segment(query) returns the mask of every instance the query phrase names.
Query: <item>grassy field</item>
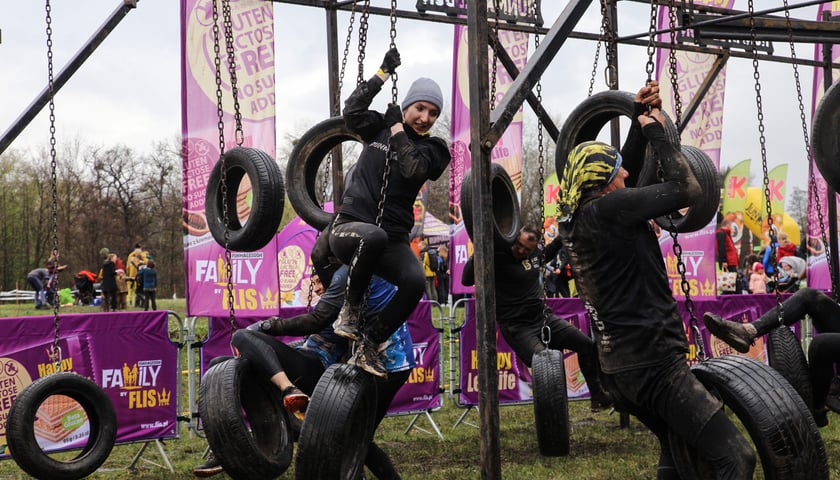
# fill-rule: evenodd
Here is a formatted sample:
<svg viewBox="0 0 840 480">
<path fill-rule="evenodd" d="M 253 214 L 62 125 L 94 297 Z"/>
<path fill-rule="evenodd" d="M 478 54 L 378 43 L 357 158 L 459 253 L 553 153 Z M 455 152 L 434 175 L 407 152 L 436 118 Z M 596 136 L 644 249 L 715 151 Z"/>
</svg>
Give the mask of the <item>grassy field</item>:
<svg viewBox="0 0 840 480">
<path fill-rule="evenodd" d="M 572 422 L 571 453 L 568 457 L 548 458 L 540 456 L 537 446 L 531 405 L 505 406 L 500 407 L 500 430 L 502 476 L 507 479 L 654 479 L 659 450 L 655 437 L 635 420 L 631 420 L 629 428 L 620 428 L 618 414 L 589 413 L 588 402 L 571 402 L 570 413 Z M 444 438 L 440 440 L 425 417 L 419 417 L 416 427 L 406 432 L 412 416 L 387 417 L 378 430 L 376 440 L 388 452 L 404 480 L 451 480 L 480 478 L 479 430 L 474 426 L 480 420 L 477 411 L 472 409 L 458 427 L 454 426 L 464 411 L 446 397 L 443 407 L 432 415 Z M 118 445 L 100 470 L 89 478 L 98 479 L 130 479 L 159 480 L 194 478 L 190 471 L 193 465 L 201 463 L 206 441 L 182 427 L 179 438 L 165 441 L 162 446 L 175 471 L 171 473 L 164 465 L 157 447 L 151 442 L 133 469 L 127 469 L 143 444 Z M 831 479 L 840 480 L 840 416 L 829 413 L 830 425 L 820 430 L 825 443 L 831 469 Z M 0 317 L 45 314 L 27 305 L 0 305 Z M 0 461 L 0 479 L 29 479 L 12 460 Z M 159 308 L 173 310 L 184 319 L 184 300 L 158 300 Z M 71 307 L 61 313 L 82 313 L 93 309 Z M 281 478 L 288 479 L 295 478 L 292 466 Z M 755 478 L 762 478 L 760 471 Z M 229 478 L 222 475 L 213 478 Z"/>
</svg>

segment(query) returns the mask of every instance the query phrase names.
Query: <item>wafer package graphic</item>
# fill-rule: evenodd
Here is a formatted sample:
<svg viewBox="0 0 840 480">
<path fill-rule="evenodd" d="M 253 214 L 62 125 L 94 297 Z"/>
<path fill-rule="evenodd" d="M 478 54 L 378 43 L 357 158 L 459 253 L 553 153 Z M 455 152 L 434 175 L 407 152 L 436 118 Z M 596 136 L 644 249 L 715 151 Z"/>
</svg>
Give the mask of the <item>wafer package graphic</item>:
<svg viewBox="0 0 840 480">
<path fill-rule="evenodd" d="M 87 422 L 87 415 L 78 402 L 65 395 L 52 395 L 41 404 L 36 414 L 34 429 L 36 436 L 53 444 L 58 444 L 77 430 Z"/>
</svg>

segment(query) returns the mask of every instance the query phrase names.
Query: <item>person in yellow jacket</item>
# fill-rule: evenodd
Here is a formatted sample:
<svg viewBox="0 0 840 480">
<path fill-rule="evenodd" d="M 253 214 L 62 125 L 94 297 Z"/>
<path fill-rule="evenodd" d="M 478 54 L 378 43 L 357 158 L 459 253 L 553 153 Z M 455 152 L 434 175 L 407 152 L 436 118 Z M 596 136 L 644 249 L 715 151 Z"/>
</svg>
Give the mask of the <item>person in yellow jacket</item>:
<svg viewBox="0 0 840 480">
<path fill-rule="evenodd" d="M 420 243 L 421 249 L 420 253 L 425 275 L 425 290 L 426 298 L 429 300 L 437 301 L 437 295 L 435 283 L 435 278 L 439 262 L 438 258 L 437 251 L 434 247 L 428 247 L 426 242 L 424 241 Z"/>
<path fill-rule="evenodd" d="M 138 241 L 135 245 L 134 250 L 127 256 L 126 277 L 128 285 L 127 306 L 132 306 L 139 307 L 140 303 L 136 295 L 137 287 L 136 277 L 139 270 L 139 265 L 147 263 L 148 259 L 148 252 L 143 250 L 142 246 Z M 140 288 L 142 292 L 142 286 Z"/>
</svg>

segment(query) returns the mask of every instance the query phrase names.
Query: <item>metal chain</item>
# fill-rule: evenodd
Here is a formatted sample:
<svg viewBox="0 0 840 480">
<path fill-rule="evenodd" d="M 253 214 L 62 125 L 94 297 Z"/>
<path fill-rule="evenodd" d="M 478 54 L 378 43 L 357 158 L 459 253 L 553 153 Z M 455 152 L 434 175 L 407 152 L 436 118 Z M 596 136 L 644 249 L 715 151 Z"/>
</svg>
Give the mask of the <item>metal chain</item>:
<svg viewBox="0 0 840 480">
<path fill-rule="evenodd" d="M 222 214 L 225 227 L 223 237 L 224 241 L 225 261 L 226 294 L 228 303 L 229 315 L 229 322 L 231 334 L 236 330 L 234 298 L 232 282 L 232 275 L 229 222 L 230 214 L 227 200 L 228 196 L 225 151 L 226 147 L 224 129 L 225 129 L 221 69 L 221 58 L 220 35 L 218 2 L 213 0 L 213 25 L 214 57 L 216 92 L 219 139 L 219 147 L 221 168 L 220 183 L 220 194 L 222 198 Z M 225 2 L 229 0 L 221 0 Z"/>
<path fill-rule="evenodd" d="M 543 124 L 541 118 L 537 116 L 538 161 L 539 189 L 539 200 L 540 222 L 541 234 L 539 240 L 540 253 L 539 254 L 539 271 L 541 276 L 544 275 L 544 269 L 547 262 L 544 254 L 545 240 L 545 233 L 544 229 L 545 221 L 544 203 L 545 197 L 545 164 L 544 145 Z M 551 309 L 543 302 L 543 325 L 541 331 L 541 340 L 547 349 L 551 339 L 551 331 L 548 323 L 551 313 Z M 536 95 L 538 104 L 542 105 L 542 91 L 541 82 L 539 79 L 536 84 Z M 539 34 L 535 24 L 534 37 L 534 50 L 538 50 L 540 43 Z M 543 298 L 547 298 L 547 286 L 545 280 L 543 283 Z"/>
<path fill-rule="evenodd" d="M 602 0 L 600 4 L 602 21 L 601 22 L 599 40 L 596 44 L 596 51 L 594 57 L 593 65 L 590 78 L 587 97 L 589 97 L 593 94 L 595 81 L 597 73 L 602 42 L 606 45 L 607 39 L 606 35 L 607 27 L 606 7 L 605 2 L 607 0 Z M 605 49 L 609 52 L 609 47 L 605 45 Z"/>
<path fill-rule="evenodd" d="M 763 180 L 767 218 L 768 232 L 770 236 L 770 260 L 774 270 L 773 277 L 775 286 L 774 290 L 777 307 L 779 325 L 783 323 L 783 306 L 778 286 L 779 268 L 776 257 L 777 241 L 778 236 L 774 229 L 774 221 L 772 213 L 772 193 L 770 189 L 766 150 L 766 143 L 760 79 L 757 43 L 757 37 L 755 24 L 754 5 L 753 0 L 749 0 L 748 4 L 752 58 L 752 62 L 754 73 L 757 115 L 762 164 Z"/>
<path fill-rule="evenodd" d="M 613 89 L 617 88 L 617 72 L 613 64 L 617 54 L 617 42 L 616 33 L 613 29 L 607 11 L 607 2 L 610 0 L 602 0 L 601 3 L 602 27 L 605 31 L 606 36 L 605 41 L 605 51 L 607 64 L 605 68 L 605 83 L 609 89 Z"/>
<path fill-rule="evenodd" d="M 681 100 L 679 90 L 678 71 L 676 54 L 677 50 L 676 29 L 676 6 L 674 0 L 670 0 L 669 5 L 669 19 L 670 41 L 671 48 L 669 50 L 669 71 L 674 101 L 675 124 L 678 129 L 682 122 L 682 115 Z"/>
<path fill-rule="evenodd" d="M 811 148 L 808 130 L 808 123 L 806 117 L 804 106 L 802 90 L 798 68 L 796 61 L 797 57 L 794 44 L 793 36 L 793 32 L 787 0 L 784 0 L 786 25 L 791 54 L 793 68 L 797 95 L 800 118 L 806 152 L 806 160 L 810 162 L 811 156 Z M 822 211 L 820 198 L 816 186 L 816 181 L 813 169 L 809 169 L 810 175 L 810 184 L 813 190 L 813 196 L 821 232 L 821 239 L 824 245 L 829 245 L 826 233 Z M 836 301 L 838 293 L 838 284 L 837 273 L 835 269 L 829 268 L 831 280 L 831 289 Z M 833 265 L 830 253 L 831 249 L 826 248 L 825 253 L 828 266 Z"/>
<path fill-rule="evenodd" d="M 647 76 L 646 83 L 650 83 L 653 79 L 653 75 L 655 68 L 654 58 L 655 52 L 655 46 L 654 41 L 656 33 L 657 9 L 657 2 L 651 1 L 649 25 L 648 37 L 647 48 L 646 46 L 647 60 L 645 68 Z"/>
<path fill-rule="evenodd" d="M 390 48 L 396 48 L 396 37 L 397 33 L 396 31 L 397 9 L 397 0 L 391 0 L 390 21 L 390 29 L 389 33 L 390 37 Z M 398 87 L 397 89 L 398 74 L 394 70 L 391 74 L 392 86 L 391 84 L 392 104 L 398 104 Z"/>
<path fill-rule="evenodd" d="M 230 0 L 222 0 L 223 20 L 224 24 L 226 49 L 228 64 L 228 69 L 230 77 L 231 90 L 234 108 L 235 132 L 235 138 L 237 146 L 242 146 L 244 142 L 244 137 L 238 92 L 236 68 L 236 62 L 231 14 Z"/>
<path fill-rule="evenodd" d="M 362 13 L 359 22 L 358 54 L 357 61 L 357 84 L 361 84 L 365 81 L 364 74 L 364 62 L 366 54 L 366 46 L 368 26 L 370 0 L 365 0 L 363 4 Z"/>
<path fill-rule="evenodd" d="M 494 41 L 492 47 L 493 53 L 491 70 L 490 89 L 490 110 L 493 111 L 496 106 L 497 74 L 498 54 L 498 49 L 501 48 L 501 43 L 498 35 L 500 18 L 500 6 L 499 4 L 500 0 L 493 0 L 494 12 L 494 22 L 491 27 L 491 31 Z"/>
<path fill-rule="evenodd" d="M 54 371 L 57 372 L 61 370 L 60 324 L 59 314 L 60 302 L 57 294 L 59 281 L 59 269 L 60 261 L 59 252 L 57 211 L 58 213 L 57 188 L 56 135 L 54 97 L 55 93 L 52 42 L 52 29 L 51 6 L 50 1 L 46 0 L 45 6 L 46 16 L 46 35 L 49 105 L 50 158 L 51 188 L 52 201 L 51 205 L 52 253 L 51 257 L 55 260 L 53 276 L 50 280 L 51 287 L 57 291 L 53 301 L 54 334 L 51 357 L 54 364 Z"/>
</svg>

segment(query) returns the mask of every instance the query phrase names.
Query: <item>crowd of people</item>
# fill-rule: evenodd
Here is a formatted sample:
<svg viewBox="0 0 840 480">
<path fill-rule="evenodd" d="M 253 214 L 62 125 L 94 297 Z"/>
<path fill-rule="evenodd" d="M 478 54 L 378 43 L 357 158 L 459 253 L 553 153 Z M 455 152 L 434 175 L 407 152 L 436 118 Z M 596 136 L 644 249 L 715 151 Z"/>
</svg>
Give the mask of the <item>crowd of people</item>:
<svg viewBox="0 0 840 480">
<path fill-rule="evenodd" d="M 82 270 L 75 274 L 73 282 L 73 303 L 81 305 L 100 305 L 103 312 L 127 311 L 131 308 L 157 309 L 156 294 L 158 283 L 154 257 L 137 242 L 125 261 L 116 253 L 104 246 L 99 252 L 102 260 L 97 273 L 87 270 Z M 27 282 L 34 291 L 35 310 L 51 308 L 59 301 L 59 289 L 57 273 L 66 269 L 68 265 L 58 265 L 56 258 L 52 257 L 46 261 L 44 267 L 35 268 L 26 275 Z"/>
</svg>

